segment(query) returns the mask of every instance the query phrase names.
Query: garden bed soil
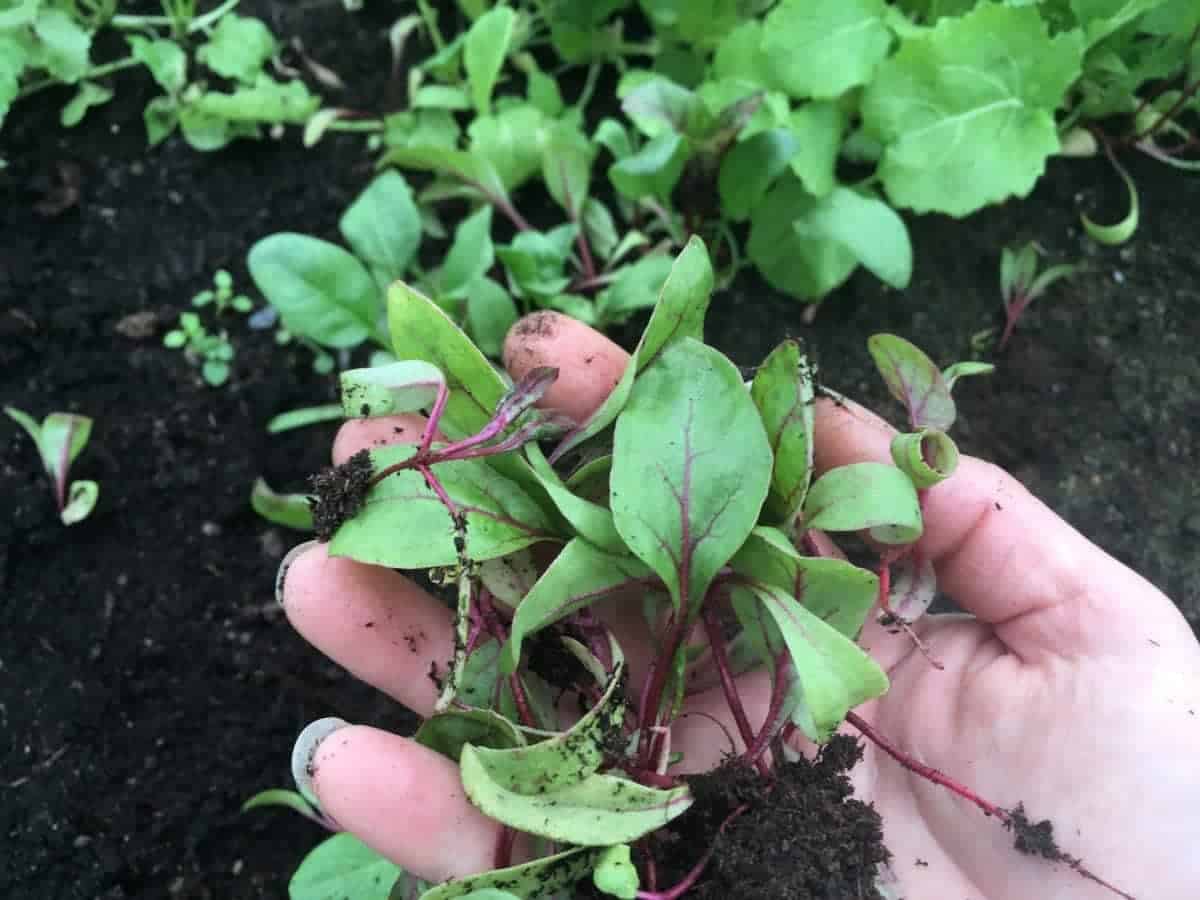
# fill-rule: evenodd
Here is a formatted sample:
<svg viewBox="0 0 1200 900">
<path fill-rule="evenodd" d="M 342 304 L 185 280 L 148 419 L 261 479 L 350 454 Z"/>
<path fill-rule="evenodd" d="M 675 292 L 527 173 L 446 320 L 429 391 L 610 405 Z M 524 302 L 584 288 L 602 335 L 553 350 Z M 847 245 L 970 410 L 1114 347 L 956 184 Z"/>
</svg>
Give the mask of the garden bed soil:
<svg viewBox="0 0 1200 900">
<path fill-rule="evenodd" d="M 287 878 L 321 831 L 285 810 L 238 813 L 241 802 L 259 789 L 287 785 L 291 741 L 307 721 L 330 714 L 403 730 L 411 719 L 322 659 L 289 630 L 271 599 L 278 560 L 298 536 L 262 522 L 247 506 L 251 483 L 262 474 L 278 489 L 297 489 L 326 462 L 332 425 L 271 438 L 263 426 L 278 411 L 334 399 L 333 382 L 311 373 L 311 355 L 232 319 L 227 324 L 238 355 L 230 385 L 208 389 L 178 352 L 161 347 L 161 336 L 220 266 L 248 289 L 244 252 L 262 235 L 288 228 L 335 239 L 337 216 L 373 173 L 360 137 L 331 136 L 306 151 L 294 135 L 201 155 L 174 138 L 156 150 L 145 149 L 140 108 L 150 95 L 141 80 L 121 78 L 115 100 L 68 133 L 56 126 L 63 95 L 50 93 L 16 107 L 5 127 L 0 192 L 0 400 L 39 416 L 56 409 L 93 415 L 95 433 L 74 474 L 100 482 L 100 502 L 92 518 L 67 530 L 59 524 L 36 451 L 15 425 L 0 424 L 0 753 L 1 895 L 11 900 L 155 898 L 284 898 Z M 998 259 L 1001 246 L 1036 238 L 1054 261 L 1088 260 L 1089 273 L 1055 287 L 1030 309 L 992 377 L 966 380 L 958 390 L 961 444 L 1006 466 L 1085 533 L 1172 595 L 1195 626 L 1200 623 L 1200 479 L 1200 261 L 1194 251 L 1200 180 L 1146 161 L 1131 165 L 1142 196 L 1142 229 L 1124 250 L 1098 249 L 1080 234 L 1081 209 L 1111 220 L 1121 216 L 1121 182 L 1102 161 L 1055 161 L 1035 194 L 961 222 L 939 217 L 912 219 L 917 265 L 912 288 L 899 294 L 860 274 L 825 304 L 812 327 L 802 323 L 803 308 L 748 275 L 714 299 L 707 337 L 743 364 L 752 364 L 784 336 L 804 337 L 828 384 L 894 414 L 864 349 L 867 335 L 885 329 L 911 338 L 942 364 L 969 356 L 971 334 L 999 324 Z M 388 16 L 347 16 L 338 4 L 264 2 L 244 4 L 339 71 L 362 106 L 383 93 Z"/>
</svg>

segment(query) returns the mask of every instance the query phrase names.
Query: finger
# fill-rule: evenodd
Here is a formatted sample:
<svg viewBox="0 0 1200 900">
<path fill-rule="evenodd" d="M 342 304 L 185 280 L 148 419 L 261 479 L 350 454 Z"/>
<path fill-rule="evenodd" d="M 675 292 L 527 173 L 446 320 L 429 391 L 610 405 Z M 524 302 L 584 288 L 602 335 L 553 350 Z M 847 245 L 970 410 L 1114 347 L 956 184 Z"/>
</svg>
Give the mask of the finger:
<svg viewBox="0 0 1200 900">
<path fill-rule="evenodd" d="M 1127 627 L 1131 618 L 1122 608 L 1122 598 L 1143 597 L 1151 602 L 1139 602 L 1136 612 L 1178 632 L 1182 620 L 1172 604 L 1150 584 L 1092 544 L 998 466 L 964 455 L 954 475 L 926 492 L 924 503 L 925 531 L 916 548 L 934 563 L 939 585 L 976 617 L 995 626 L 997 636 L 1022 659 L 1114 651 L 1145 642 L 1146 619 L 1136 629 Z M 890 442 L 895 430 L 858 404 L 821 401 L 816 406 L 816 471 L 862 461 L 890 461 Z"/>
<path fill-rule="evenodd" d="M 452 616 L 449 609 L 406 577 L 393 570 L 328 555 L 328 544 L 313 544 L 302 547 L 294 558 L 285 560 L 286 569 L 281 594 L 284 610 L 292 626 L 320 651 L 360 679 L 390 695 L 420 716 L 431 716 L 439 691 L 435 679 L 450 655 L 453 644 Z"/>
<path fill-rule="evenodd" d="M 366 726 L 351 726 L 335 731 L 320 744 L 313 758 L 312 783 L 322 811 L 384 856 L 420 878 L 435 882 L 491 869 L 500 825 L 484 816 L 465 796 L 457 766 L 449 759 L 408 739 Z"/>
<path fill-rule="evenodd" d="M 507 334 L 503 352 L 503 362 L 510 373 L 517 381 L 535 367 L 548 366 L 558 368 L 558 377 L 539 405 L 559 410 L 578 422 L 583 421 L 599 406 L 619 381 L 629 360 L 628 354 L 608 338 L 581 322 L 552 311 L 542 311 L 521 319 Z"/>
<path fill-rule="evenodd" d="M 410 413 L 393 416 L 347 420 L 340 428 L 334 440 L 332 454 L 334 464 L 339 466 L 360 450 L 389 445 L 418 443 L 427 421 L 422 415 Z"/>
</svg>

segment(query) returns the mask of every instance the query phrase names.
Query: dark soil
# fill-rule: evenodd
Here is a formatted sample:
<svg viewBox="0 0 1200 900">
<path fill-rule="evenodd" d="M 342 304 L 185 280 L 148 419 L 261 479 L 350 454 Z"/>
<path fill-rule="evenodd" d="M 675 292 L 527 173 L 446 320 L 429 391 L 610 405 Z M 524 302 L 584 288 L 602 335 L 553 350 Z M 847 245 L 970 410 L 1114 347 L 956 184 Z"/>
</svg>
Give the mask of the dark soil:
<svg viewBox="0 0 1200 900">
<path fill-rule="evenodd" d="M 314 529 L 319 540 L 329 541 L 342 523 L 356 515 L 362 506 L 374 475 L 374 471 L 368 451 L 361 450 L 344 463 L 326 468 L 312 478 L 312 508 Z"/>
<path fill-rule="evenodd" d="M 324 661 L 289 630 L 271 600 L 275 569 L 287 548 L 301 538 L 258 520 L 247 505 L 251 484 L 261 474 L 278 490 L 298 490 L 327 462 L 332 425 L 271 438 L 263 426 L 275 412 L 334 399 L 332 379 L 314 376 L 308 351 L 277 346 L 236 317 L 225 323 L 238 354 L 229 386 L 210 390 L 178 352 L 162 348 L 161 337 L 220 266 L 249 290 L 244 253 L 263 235 L 291 228 L 335 240 L 337 217 L 373 173 L 361 137 L 332 135 L 306 150 L 293 132 L 282 141 L 245 142 L 218 154 L 198 154 L 176 138 L 147 152 L 140 110 L 152 93 L 144 80 L 126 72 L 116 82 L 116 99 L 67 133 L 56 124 L 66 93 L 49 92 L 14 109 L 3 130 L 0 216 L 0 400 L 39 416 L 61 409 L 95 416 L 94 435 L 74 474 L 100 482 L 100 502 L 92 518 L 67 530 L 60 525 L 35 450 L 15 425 L 0 423 L 0 790 L 0 895 L 11 900 L 154 898 L 282 898 L 289 874 L 322 832 L 284 810 L 239 814 L 240 802 L 261 788 L 287 786 L 290 745 L 305 723 L 327 714 L 404 730 L 408 716 Z M 1104 162 L 1057 161 L 1035 194 L 962 222 L 931 216 L 912 221 L 918 261 L 914 286 L 899 295 L 860 275 L 828 302 L 811 328 L 801 323 L 802 308 L 748 276 L 714 300 L 708 337 L 743 364 L 752 364 L 786 334 L 805 337 L 829 384 L 892 411 L 870 366 L 864 339 L 878 329 L 903 333 L 945 364 L 968 355 L 971 334 L 1001 324 L 996 270 L 1001 245 L 1037 238 L 1055 262 L 1087 258 L 1092 273 L 1056 287 L 1029 310 L 995 376 L 962 383 L 958 432 L 965 447 L 1006 465 L 1080 529 L 1170 593 L 1193 623 L 1200 624 L 1200 481 L 1194 475 L 1200 455 L 1200 263 L 1194 251 L 1200 180 L 1151 163 L 1131 161 L 1141 194 L 1143 224 L 1135 241 L 1122 250 L 1098 250 L 1079 234 L 1081 208 L 1107 220 L 1120 217 L 1121 184 Z M 369 109 L 387 97 L 388 27 L 402 4 L 378 3 L 351 17 L 338 1 L 244 0 L 244 7 L 336 69 L 349 87 L 345 102 Z"/>
<path fill-rule="evenodd" d="M 891 857 L 883 843 L 882 821 L 873 808 L 852 797 L 853 788 L 846 774 L 861 757 L 861 747 L 853 737 L 837 736 L 824 746 L 815 763 L 802 759 L 779 768 L 770 782 L 748 766 L 736 762 L 688 780 L 696 799 L 691 809 L 669 826 L 660 848 L 653 851 L 659 865 L 661 890 L 680 881 L 710 845 L 716 848 L 693 892 L 687 895 L 702 900 L 750 900 L 869 900 L 880 896 L 874 885 L 878 868 Z"/>
</svg>

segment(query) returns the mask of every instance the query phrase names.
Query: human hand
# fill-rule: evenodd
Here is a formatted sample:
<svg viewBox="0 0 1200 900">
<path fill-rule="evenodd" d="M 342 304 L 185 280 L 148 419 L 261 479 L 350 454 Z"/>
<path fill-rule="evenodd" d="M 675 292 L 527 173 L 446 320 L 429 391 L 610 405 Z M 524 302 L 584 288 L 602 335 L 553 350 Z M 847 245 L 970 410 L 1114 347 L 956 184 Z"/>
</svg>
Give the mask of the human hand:
<svg viewBox="0 0 1200 900">
<path fill-rule="evenodd" d="M 1189 841 L 1200 820 L 1200 647 L 1174 606 L 1156 589 L 1092 545 L 995 466 L 964 457 L 955 476 L 927 492 L 921 552 L 937 569 L 939 583 L 971 615 L 927 616 L 914 627 L 945 670 L 935 670 L 905 635 L 892 635 L 869 619 L 861 640 L 890 675 L 891 690 L 855 712 L 895 745 L 1004 808 L 1023 802 L 1032 818 L 1052 818 L 1061 847 L 1097 874 L 1136 897 L 1169 899 L 1195 896 L 1200 868 Z M 324 741 L 314 757 L 313 786 L 324 812 L 406 869 L 431 881 L 490 869 L 499 828 L 470 805 L 451 761 L 406 739 L 366 726 L 349 726 Z M 281 596 L 290 621 L 310 642 L 351 671 L 423 716 L 431 714 L 437 690 L 428 678 L 429 664 L 447 659 L 452 642 L 450 611 L 397 572 L 328 556 L 324 547 L 308 545 L 285 559 Z M 906 897 L 1081 898 L 1112 896 L 1068 869 L 1014 853 L 1011 836 L 960 798 L 919 778 L 870 745 L 852 776 L 859 797 L 876 804 Z M 562 374 L 544 402 L 579 419 L 600 403 L 625 361 L 613 343 L 577 323 L 551 315 L 545 327 L 510 336 L 505 360 L 516 379 L 537 365 L 556 366 Z M 889 461 L 889 426 L 861 408 L 820 402 L 817 409 L 817 470 L 868 460 Z M 705 715 L 729 719 L 722 691 L 716 686 L 690 696 L 688 711 L 671 736 L 692 771 L 714 765 L 729 747 L 726 733 Z M 417 415 L 346 423 L 334 444 L 335 463 L 367 446 L 417 439 L 425 422 Z M 610 608 L 606 618 L 626 649 L 635 680 L 644 658 L 637 619 Z M 754 725 L 765 717 L 769 688 L 762 673 L 750 673 L 738 688 Z"/>
</svg>

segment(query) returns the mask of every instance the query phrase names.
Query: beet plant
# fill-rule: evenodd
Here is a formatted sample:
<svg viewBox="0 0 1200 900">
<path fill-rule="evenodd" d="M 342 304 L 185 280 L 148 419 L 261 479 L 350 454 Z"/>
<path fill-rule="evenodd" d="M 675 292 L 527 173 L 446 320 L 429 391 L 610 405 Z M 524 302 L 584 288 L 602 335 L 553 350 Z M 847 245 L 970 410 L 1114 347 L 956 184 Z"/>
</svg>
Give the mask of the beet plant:
<svg viewBox="0 0 1200 900">
<path fill-rule="evenodd" d="M 410 877 L 347 835 L 335 835 L 305 861 L 292 884 L 292 897 L 340 896 L 353 884 L 361 897 L 514 898 L 603 895 L 672 900 L 704 885 L 716 854 L 768 865 L 738 842 L 748 829 L 789 828 L 771 878 L 797 878 L 786 896 L 893 896 L 879 815 L 855 798 L 845 773 L 860 757 L 859 745 L 838 731 L 848 721 L 902 765 L 980 806 L 1016 832 L 1018 846 L 1089 872 L 1054 846 L 1048 822 L 1031 823 L 1021 808 L 1003 810 L 894 747 L 853 710 L 889 690 L 888 677 L 856 641 L 869 615 L 888 628 L 905 630 L 928 609 L 936 589 L 933 567 L 918 555 L 924 491 L 953 474 L 959 454 L 947 432 L 955 421 L 954 382 L 992 367 L 964 362 L 942 371 L 919 350 L 896 335 L 875 334 L 868 347 L 892 394 L 906 407 L 910 426 L 892 441 L 893 464 L 861 462 L 814 474 L 814 397 L 822 390 L 797 341 L 783 340 L 746 381 L 740 368 L 702 339 L 713 274 L 705 246 L 694 237 L 675 260 L 642 337 L 606 402 L 582 422 L 538 405 L 558 373 L 543 367 L 510 384 L 434 302 L 400 282 L 391 288 L 388 309 L 398 363 L 342 374 L 346 412 L 365 417 L 423 410 L 428 424 L 415 444 L 367 449 L 315 479 L 314 525 L 334 555 L 416 573 L 448 588 L 457 610 L 451 656 L 428 672 L 440 688 L 439 702 L 414 739 L 458 762 L 465 795 L 504 827 L 492 871 L 431 886 Z M 727 761 L 714 772 L 681 776 L 671 732 L 701 684 L 719 687 L 728 706 Z M 737 677 L 762 668 L 772 687 L 765 715 L 753 726 Z M 302 790 L 311 783 L 311 751 L 332 726 L 323 719 L 300 736 L 293 764 Z M 878 560 L 874 570 L 847 561 L 826 534 L 862 534 Z M 644 646 L 623 646 L 611 625 L 614 608 L 642 617 L 650 637 Z M 286 801 L 320 821 L 321 813 L 292 794 Z M 812 761 L 796 751 L 805 738 L 821 747 Z M 739 896 L 759 896 L 752 881 L 742 882 Z"/>
</svg>

